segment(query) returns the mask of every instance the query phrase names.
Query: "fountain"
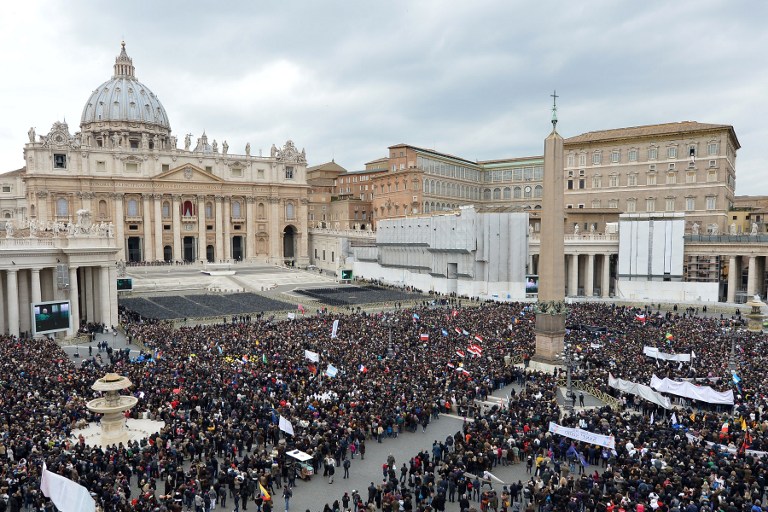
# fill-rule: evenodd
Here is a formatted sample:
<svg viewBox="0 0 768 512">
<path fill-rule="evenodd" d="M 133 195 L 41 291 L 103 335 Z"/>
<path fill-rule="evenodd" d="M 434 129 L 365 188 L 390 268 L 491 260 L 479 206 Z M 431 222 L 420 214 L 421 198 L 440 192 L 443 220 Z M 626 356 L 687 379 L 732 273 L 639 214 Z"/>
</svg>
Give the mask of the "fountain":
<svg viewBox="0 0 768 512">
<path fill-rule="evenodd" d="M 759 295 L 755 295 L 752 300 L 749 301 L 745 304 L 751 309 L 745 316 L 747 317 L 748 323 L 747 329 L 752 332 L 761 332 L 763 328 L 763 323 L 766 317 L 762 312 L 762 309 L 766 304 L 761 301 Z"/>
<path fill-rule="evenodd" d="M 85 405 L 89 410 L 95 413 L 103 414 L 101 421 L 101 446 L 116 445 L 120 443 L 126 444 L 131 437 L 126 427 L 126 421 L 125 412 L 135 407 L 138 402 L 138 398 L 128 395 L 120 395 L 119 391 L 131 387 L 132 383 L 128 378 L 114 373 L 108 373 L 93 384 L 92 389 L 104 393 L 101 397 L 90 401 Z"/>
</svg>

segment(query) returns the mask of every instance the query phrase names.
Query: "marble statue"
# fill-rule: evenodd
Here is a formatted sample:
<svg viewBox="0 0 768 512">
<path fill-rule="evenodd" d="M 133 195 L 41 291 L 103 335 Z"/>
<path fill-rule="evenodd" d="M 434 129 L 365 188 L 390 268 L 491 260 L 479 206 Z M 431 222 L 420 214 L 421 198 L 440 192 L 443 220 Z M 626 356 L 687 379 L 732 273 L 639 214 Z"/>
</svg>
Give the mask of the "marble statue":
<svg viewBox="0 0 768 512">
<path fill-rule="evenodd" d="M 276 157 L 278 151 L 276 146 L 273 144 L 270 151 L 270 154 L 272 158 Z"/>
<path fill-rule="evenodd" d="M 12 220 L 10 219 L 9 219 L 5 221 L 6 238 L 12 238 L 14 234 L 14 225 Z"/>
<path fill-rule="evenodd" d="M 577 235 L 580 233 L 580 229 L 579 224 L 575 223 L 574 226 L 574 234 Z"/>
<path fill-rule="evenodd" d="M 735 223 L 731 223 L 729 227 L 729 234 L 732 235 L 736 235 L 737 233 L 737 228 Z"/>
<path fill-rule="evenodd" d="M 113 238 L 114 234 L 114 226 L 113 222 L 110 222 L 107 227 L 107 237 L 109 238 Z"/>
<path fill-rule="evenodd" d="M 170 140 L 169 145 L 170 145 L 170 149 L 174 149 L 173 150 L 177 149 L 177 137 L 175 136 L 171 136 L 169 140 Z"/>
<path fill-rule="evenodd" d="M 532 225 L 530 223 L 528 226 L 528 232 L 529 236 L 533 234 L 534 229 Z"/>
<path fill-rule="evenodd" d="M 228 153 L 229 146 L 226 140 L 224 140 L 222 144 L 222 153 L 223 155 L 227 155 Z"/>
<path fill-rule="evenodd" d="M 212 143 L 212 149 L 213 153 L 218 153 L 218 144 L 216 140 L 214 139 Z"/>
<path fill-rule="evenodd" d="M 251 147 L 250 143 L 247 143 L 245 147 L 245 152 L 246 156 L 250 156 L 251 152 Z"/>
<path fill-rule="evenodd" d="M 191 142 L 191 134 L 186 134 L 184 142 L 186 152 L 190 150 Z"/>
<path fill-rule="evenodd" d="M 160 140 L 158 135 L 156 133 L 153 137 L 153 147 L 155 150 L 159 150 L 160 148 Z"/>
<path fill-rule="evenodd" d="M 34 127 L 30 127 L 30 128 L 28 131 L 29 142 L 34 144 L 36 135 L 35 129 Z"/>
<path fill-rule="evenodd" d="M 28 223 L 29 233 L 29 237 L 31 238 L 35 238 L 37 234 L 37 221 L 34 219 L 30 219 Z"/>
<path fill-rule="evenodd" d="M 75 224 L 72 222 L 68 222 L 67 225 L 67 230 L 68 236 L 74 236 L 75 234 Z"/>
<path fill-rule="evenodd" d="M 758 233 L 758 225 L 757 223 L 753 221 L 751 225 L 751 229 L 750 236 L 756 236 Z"/>
<path fill-rule="evenodd" d="M 714 235 L 719 235 L 719 226 L 715 224 L 713 224 L 711 228 L 711 234 Z"/>
<path fill-rule="evenodd" d="M 116 133 L 112 135 L 112 147 L 114 148 L 118 148 L 120 145 L 120 136 Z"/>
<path fill-rule="evenodd" d="M 594 234 L 596 230 L 595 224 L 593 222 L 590 226 L 589 230 L 591 234 Z"/>
<path fill-rule="evenodd" d="M 148 149 L 149 147 L 149 142 L 148 137 L 146 133 L 142 133 L 141 136 L 141 148 L 144 149 Z"/>
<path fill-rule="evenodd" d="M 58 237 L 61 227 L 61 223 L 57 222 L 53 222 L 51 227 L 54 235 L 54 237 Z"/>
<path fill-rule="evenodd" d="M 699 235 L 699 231 L 700 227 L 698 223 L 694 222 L 694 223 L 692 226 L 692 234 L 695 235 Z"/>
</svg>

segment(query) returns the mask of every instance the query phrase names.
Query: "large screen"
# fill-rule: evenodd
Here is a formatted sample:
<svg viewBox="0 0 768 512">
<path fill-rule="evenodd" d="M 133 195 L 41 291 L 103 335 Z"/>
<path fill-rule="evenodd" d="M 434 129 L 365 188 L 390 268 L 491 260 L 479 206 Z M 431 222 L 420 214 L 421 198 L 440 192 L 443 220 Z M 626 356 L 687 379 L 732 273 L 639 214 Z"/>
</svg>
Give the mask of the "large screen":
<svg viewBox="0 0 768 512">
<path fill-rule="evenodd" d="M 31 305 L 32 309 L 33 325 L 33 334 L 43 334 L 62 331 L 70 329 L 70 301 L 47 301 L 49 302 L 34 303 Z"/>
<path fill-rule="evenodd" d="M 132 290 L 132 278 L 118 278 L 117 281 L 117 290 L 120 291 Z"/>
</svg>

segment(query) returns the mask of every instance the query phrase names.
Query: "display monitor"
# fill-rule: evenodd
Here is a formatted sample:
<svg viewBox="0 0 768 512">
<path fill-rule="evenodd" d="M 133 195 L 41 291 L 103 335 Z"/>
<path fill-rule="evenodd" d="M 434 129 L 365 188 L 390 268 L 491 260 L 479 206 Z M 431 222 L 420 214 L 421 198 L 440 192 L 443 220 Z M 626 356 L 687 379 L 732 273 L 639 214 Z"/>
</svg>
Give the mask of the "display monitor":
<svg viewBox="0 0 768 512">
<path fill-rule="evenodd" d="M 120 291 L 127 291 L 132 290 L 132 278 L 118 278 L 117 281 L 117 290 Z"/>
<path fill-rule="evenodd" d="M 538 287 L 539 275 L 526 275 L 526 295 L 534 295 L 538 294 Z"/>
<path fill-rule="evenodd" d="M 341 279 L 344 280 L 352 280 L 353 276 L 353 271 L 350 269 L 344 269 L 346 270 L 341 270 Z"/>
<path fill-rule="evenodd" d="M 31 304 L 33 321 L 33 334 L 37 335 L 69 330 L 71 325 L 70 306 L 70 301 L 49 301 Z"/>
</svg>

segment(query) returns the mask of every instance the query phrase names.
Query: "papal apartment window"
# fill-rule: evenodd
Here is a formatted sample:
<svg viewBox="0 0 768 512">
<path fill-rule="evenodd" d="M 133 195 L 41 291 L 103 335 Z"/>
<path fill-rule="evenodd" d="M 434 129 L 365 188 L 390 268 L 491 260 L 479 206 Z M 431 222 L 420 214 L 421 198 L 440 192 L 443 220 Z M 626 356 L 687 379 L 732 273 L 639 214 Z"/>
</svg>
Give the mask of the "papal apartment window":
<svg viewBox="0 0 768 512">
<path fill-rule="evenodd" d="M 628 186 L 637 186 L 637 175 L 635 174 L 629 174 L 627 178 L 628 178 Z"/>
<path fill-rule="evenodd" d="M 630 213 L 636 212 L 636 200 L 634 199 L 628 199 L 626 203 L 626 211 Z"/>
<path fill-rule="evenodd" d="M 648 160 L 657 160 L 658 158 L 658 148 L 654 147 L 650 147 L 648 150 Z"/>
<path fill-rule="evenodd" d="M 677 182 L 677 175 L 675 172 L 671 172 L 667 174 L 667 178 L 666 183 L 669 184 L 676 184 Z"/>
<path fill-rule="evenodd" d="M 686 211 L 694 211 L 695 209 L 695 198 L 693 197 L 687 197 L 686 200 Z"/>
<path fill-rule="evenodd" d="M 665 208 L 667 212 L 671 212 L 675 211 L 675 199 L 673 198 L 666 198 L 665 201 Z"/>
<path fill-rule="evenodd" d="M 285 179 L 293 179 L 294 175 L 294 168 L 291 166 L 286 166 L 285 169 Z"/>
<path fill-rule="evenodd" d="M 614 163 L 618 163 L 620 160 L 620 152 L 617 150 L 615 150 L 611 152 L 611 162 Z"/>
<path fill-rule="evenodd" d="M 11 186 L 4 185 L 2 188 L 2 192 L 5 193 L 10 193 L 11 191 Z"/>
<path fill-rule="evenodd" d="M 599 165 L 601 162 L 601 156 L 602 156 L 600 152 L 594 152 L 592 156 L 592 164 L 595 165 Z"/>
<path fill-rule="evenodd" d="M 654 173 L 649 173 L 647 176 L 647 185 L 656 185 L 657 181 L 656 174 Z"/>
<path fill-rule="evenodd" d="M 710 182 L 716 182 L 717 180 L 717 171 L 715 170 L 709 170 L 707 174 L 707 181 Z"/>
<path fill-rule="evenodd" d="M 586 163 L 587 157 L 585 153 L 583 153 L 579 155 L 579 166 L 584 167 L 582 166 L 586 166 Z"/>
<path fill-rule="evenodd" d="M 716 197 L 714 196 L 710 196 L 706 197 L 706 206 L 707 210 L 715 210 L 716 208 Z"/>
<path fill-rule="evenodd" d="M 667 148 L 667 158 L 672 159 L 677 158 L 677 147 L 672 146 Z"/>
<path fill-rule="evenodd" d="M 574 167 L 575 163 L 575 155 L 571 154 L 570 153 L 567 157 L 567 166 L 570 167 Z"/>
<path fill-rule="evenodd" d="M 615 209 L 618 208 L 618 200 L 616 199 L 611 199 L 610 201 L 609 199 L 608 207 L 611 208 Z"/>
<path fill-rule="evenodd" d="M 631 149 L 628 154 L 628 158 L 630 162 L 636 162 L 638 159 L 638 153 L 637 149 Z"/>
<path fill-rule="evenodd" d="M 591 205 L 592 208 L 600 208 L 601 204 L 600 205 L 600 200 L 592 200 Z"/>
<path fill-rule="evenodd" d="M 66 154 L 54 154 L 53 157 L 54 168 L 59 169 L 65 169 L 67 166 L 67 159 Z"/>
<path fill-rule="evenodd" d="M 690 171 L 686 173 L 686 183 L 691 184 L 696 183 L 696 172 L 694 171 Z"/>
<path fill-rule="evenodd" d="M 619 176 L 617 175 L 611 175 L 609 179 L 610 179 L 610 187 L 618 187 L 619 185 Z"/>
<path fill-rule="evenodd" d="M 718 153 L 718 144 L 716 143 L 709 143 L 707 146 L 707 154 L 710 156 L 716 156 Z"/>
<path fill-rule="evenodd" d="M 650 198 L 646 199 L 646 211 L 649 212 L 655 212 L 656 208 L 656 203 L 655 198 Z"/>
<path fill-rule="evenodd" d="M 602 184 L 601 177 L 602 176 L 596 175 L 592 177 L 592 187 L 595 188 L 601 188 Z"/>
<path fill-rule="evenodd" d="M 586 184 L 586 180 L 584 179 L 579 179 L 579 189 L 585 189 L 586 187 L 585 182 Z"/>
</svg>

